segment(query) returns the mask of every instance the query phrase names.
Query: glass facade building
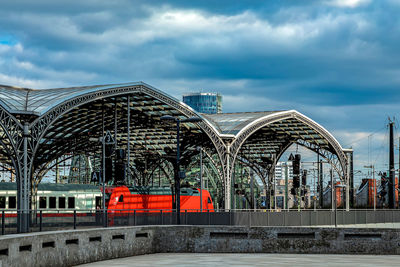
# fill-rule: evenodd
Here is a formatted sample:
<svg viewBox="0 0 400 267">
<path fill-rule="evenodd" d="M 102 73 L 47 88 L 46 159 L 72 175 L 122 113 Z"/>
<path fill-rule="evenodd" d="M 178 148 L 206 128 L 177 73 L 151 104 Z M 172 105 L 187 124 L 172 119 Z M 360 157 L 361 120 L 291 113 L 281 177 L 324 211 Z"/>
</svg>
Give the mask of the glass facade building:
<svg viewBox="0 0 400 267">
<path fill-rule="evenodd" d="M 193 94 L 189 94 L 183 95 L 183 102 L 188 105 L 196 111 L 201 113 L 212 114 L 221 113 L 222 111 L 222 96 L 218 93 L 191 93 Z"/>
</svg>

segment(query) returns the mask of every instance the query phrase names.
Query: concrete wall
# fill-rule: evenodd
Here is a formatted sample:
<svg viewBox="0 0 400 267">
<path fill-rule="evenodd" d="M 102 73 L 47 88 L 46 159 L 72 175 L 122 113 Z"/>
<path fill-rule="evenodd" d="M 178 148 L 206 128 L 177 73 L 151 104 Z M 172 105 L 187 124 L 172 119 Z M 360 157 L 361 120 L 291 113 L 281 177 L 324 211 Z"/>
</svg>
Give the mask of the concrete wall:
<svg viewBox="0 0 400 267">
<path fill-rule="evenodd" d="M 128 227 L 66 231 L 12 235 L 0 237 L 0 266 L 69 266 L 96 261 L 129 256 L 155 253 L 178 252 L 198 253 L 207 252 L 271 253 L 330 253 L 353 254 L 395 254 L 400 255 L 400 229 L 364 229 L 304 228 L 244 227 L 232 226 L 137 226 L 135 227 Z"/>
<path fill-rule="evenodd" d="M 7 266 L 69 266 L 96 261 L 114 258 L 146 254 L 155 252 L 153 243 L 154 237 L 154 227 L 131 227 L 127 228 L 93 229 L 74 231 L 63 231 L 27 234 L 12 235 L 0 237 L 0 267 Z"/>
</svg>

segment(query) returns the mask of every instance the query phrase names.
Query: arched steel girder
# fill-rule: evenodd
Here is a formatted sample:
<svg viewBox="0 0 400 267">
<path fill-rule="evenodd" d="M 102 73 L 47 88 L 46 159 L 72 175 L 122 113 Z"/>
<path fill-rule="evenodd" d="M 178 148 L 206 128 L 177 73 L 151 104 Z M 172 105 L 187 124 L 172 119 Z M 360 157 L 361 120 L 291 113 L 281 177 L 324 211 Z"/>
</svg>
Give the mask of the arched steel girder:
<svg viewBox="0 0 400 267">
<path fill-rule="evenodd" d="M 72 139 L 66 139 L 57 141 L 53 143 L 53 146 L 47 147 L 41 151 L 46 154 L 46 157 L 42 157 L 40 161 L 35 161 L 35 168 L 40 168 L 42 165 L 52 161 L 66 154 L 71 153 L 84 153 L 89 154 L 95 150 L 92 148 L 97 148 L 97 150 L 101 150 L 100 143 L 93 143 L 88 140 L 88 138 L 74 138 Z"/>
<path fill-rule="evenodd" d="M 210 163 L 210 165 L 213 170 L 217 175 L 218 178 L 221 182 L 223 186 L 225 183 L 224 178 L 223 180 L 223 175 L 221 171 L 221 164 L 218 164 L 212 156 L 211 152 L 206 150 L 207 149 L 202 148 L 202 150 L 204 154 Z"/>
<path fill-rule="evenodd" d="M 14 168 L 18 177 L 20 173 L 19 162 L 20 157 L 19 156 L 19 148 L 21 144 L 23 126 L 16 118 L 7 111 L 0 105 L 0 146 L 6 150 L 6 154 Z"/>
<path fill-rule="evenodd" d="M 222 173 L 220 167 L 214 159 L 210 151 L 208 151 L 204 148 L 202 148 L 203 156 L 203 164 L 204 164 L 208 163 L 213 171 L 217 177 L 218 181 L 221 182 L 222 185 L 224 185 L 224 182 Z M 197 162 L 191 161 L 191 163 L 189 166 L 189 167 L 198 164 Z"/>
<path fill-rule="evenodd" d="M 141 178 L 141 173 L 137 170 L 136 166 L 129 164 L 128 165 L 128 171 L 130 174 L 132 180 L 133 180 L 135 185 L 137 185 L 139 182 L 140 176 Z"/>
<path fill-rule="evenodd" d="M 267 179 L 266 171 L 264 167 L 256 163 L 251 161 L 244 156 L 238 155 L 237 157 L 237 161 L 238 161 L 242 164 L 252 169 L 260 178 L 262 182 L 264 187 L 266 188 L 267 186 L 266 177 Z"/>
<path fill-rule="evenodd" d="M 294 110 L 290 110 L 276 113 L 269 115 L 255 121 L 247 126 L 238 133 L 233 141 L 230 146 L 230 153 L 233 159 L 235 159 L 241 147 L 246 140 L 253 134 L 262 128 L 270 125 L 277 122 L 289 119 L 294 119 L 303 123 L 312 129 L 317 133 L 321 135 L 328 143 L 330 147 L 331 152 L 337 155 L 340 162 L 344 170 L 345 169 L 347 158 L 341 146 L 335 138 L 323 127 L 304 115 Z M 299 135 L 296 140 L 300 140 L 303 138 Z"/>
<path fill-rule="evenodd" d="M 22 133 L 23 125 L 12 115 L 0 105 L 0 126 L 2 130 L 7 137 L 11 145 L 15 151 L 16 153 L 17 149 L 17 141 L 21 136 L 22 138 Z"/>
<path fill-rule="evenodd" d="M 143 83 L 139 83 L 134 85 L 124 85 L 108 86 L 87 90 L 83 93 L 79 95 L 75 93 L 64 99 L 49 107 L 43 114 L 39 115 L 36 119 L 27 121 L 22 125 L 15 117 L 11 115 L 1 107 L 0 112 L 0 122 L 2 127 L 9 138 L 16 156 L 16 162 L 18 190 L 18 208 L 23 210 L 24 216 L 18 218 L 18 220 L 22 219 L 21 223 L 18 223 L 18 230 L 25 233 L 29 228 L 29 222 L 28 218 L 30 191 L 30 182 L 32 175 L 34 159 L 43 139 L 52 125 L 59 120 L 59 118 L 73 110 L 85 104 L 94 102 L 99 99 L 102 99 L 125 95 L 129 95 L 133 97 L 136 95 L 143 95 L 161 102 L 176 111 L 178 114 L 174 113 L 182 118 L 195 116 L 202 117 L 186 105 Z M 215 128 L 207 121 L 205 120 L 196 124 L 210 139 L 216 148 L 220 158 L 222 160 L 224 144 Z"/>
<path fill-rule="evenodd" d="M 33 165 L 33 159 L 40 145 L 40 142 L 46 134 L 49 128 L 62 116 L 72 110 L 87 103 L 93 102 L 98 99 L 125 95 L 144 94 L 160 101 L 180 112 L 184 117 L 193 117 L 191 116 L 202 117 L 200 115 L 184 104 L 177 101 L 157 90 L 145 84 L 133 86 L 121 86 L 97 91 L 77 96 L 63 102 L 47 111 L 47 112 L 32 122 L 28 127 L 30 134 L 29 146 L 30 148 L 27 155 L 29 164 L 27 171 L 28 176 L 30 176 Z M 208 121 L 204 120 L 197 124 L 207 135 L 215 146 L 220 158 L 222 158 L 224 145 L 215 128 L 208 122 Z"/>
<path fill-rule="evenodd" d="M 54 163 L 59 157 L 55 157 L 46 163 L 42 165 L 39 169 L 33 171 L 35 172 L 34 177 L 35 179 L 33 180 L 34 184 L 32 186 L 34 190 L 36 188 L 48 171 L 49 171 L 53 168 L 58 164 L 62 163 L 65 161 L 73 158 L 73 155 L 65 157 L 65 158 Z M 64 155 L 66 154 L 61 154 Z"/>
<path fill-rule="evenodd" d="M 148 186 L 153 177 L 155 171 L 160 167 L 163 162 L 164 164 L 168 162 L 167 160 L 161 159 L 159 157 L 155 158 L 153 154 L 148 154 L 150 155 L 144 155 L 145 159 L 135 160 L 134 158 L 132 163 L 131 161 L 129 165 L 132 171 L 134 171 L 134 176 L 132 177 L 137 179 L 135 180 L 137 185 Z"/>
<path fill-rule="evenodd" d="M 149 166 L 148 166 L 151 170 L 148 174 L 150 177 L 156 170 L 160 169 L 168 180 L 171 187 L 173 185 L 174 181 L 172 178 L 174 174 L 173 168 L 172 164 L 168 158 L 162 157 L 158 162 L 154 162 Z M 130 172 L 131 170 L 132 176 L 133 178 L 138 177 L 142 177 L 143 179 L 143 175 L 142 171 L 138 170 L 134 164 L 130 164 L 129 167 Z M 135 184 L 139 184 L 137 180 Z M 146 181 L 150 183 L 150 180 Z"/>
<path fill-rule="evenodd" d="M 7 163 L 0 166 L 0 171 L 7 172 L 9 172 L 13 174 L 14 175 L 16 175 L 16 172 L 14 168 L 12 163 L 10 164 Z"/>
<path fill-rule="evenodd" d="M 18 171 L 20 180 L 21 176 L 28 186 L 32 171 L 35 157 L 42 142 L 48 133 L 50 128 L 63 116 L 70 113 L 73 110 L 86 104 L 95 102 L 96 100 L 128 95 L 132 97 L 136 95 L 144 95 L 161 102 L 179 113 L 174 113 L 182 118 L 192 116 L 201 116 L 183 104 L 155 89 L 145 84 L 137 84 L 133 85 L 123 85 L 100 87 L 79 95 L 74 95 L 57 103 L 49 108 L 35 120 L 26 123 L 17 127 L 15 139 L 9 138 L 15 141 L 15 148 Z M 328 145 L 327 150 L 337 155 L 341 165 L 345 166 L 346 157 L 337 141 L 323 128 L 308 118 L 295 111 L 287 111 L 283 112 L 276 112 L 256 120 L 244 127 L 239 133 L 234 136 L 229 136 L 224 144 L 221 138 L 226 138 L 224 134 L 220 134 L 209 121 L 205 120 L 197 124 L 201 129 L 209 138 L 216 149 L 224 177 L 225 187 L 230 185 L 232 168 L 238 152 L 245 141 L 255 132 L 259 129 L 277 122 L 291 119 L 303 123 L 321 135 Z M 225 190 L 225 194 L 230 193 L 230 190 Z M 297 137 L 293 133 L 291 137 Z M 301 139 L 300 135 L 297 139 Z"/>
<path fill-rule="evenodd" d="M 204 171 L 210 179 L 209 180 L 213 186 L 216 190 L 215 195 L 212 196 L 212 198 L 215 203 L 219 203 L 221 199 L 223 199 L 225 187 L 225 182 L 223 178 L 224 177 L 222 172 L 221 171 L 223 168 L 214 158 L 211 151 L 207 151 L 203 146 L 202 150 L 204 154 L 205 158 L 204 162 L 209 164 L 204 164 Z M 215 173 L 216 179 L 214 179 L 213 173 L 214 175 Z M 212 167 L 210 171 L 208 167 Z"/>
<path fill-rule="evenodd" d="M 43 177 L 47 172 L 49 170 L 55 166 L 47 167 L 52 163 L 63 156 L 71 153 L 80 154 L 91 154 L 93 150 L 93 144 L 88 141 L 88 140 L 83 138 L 79 139 L 73 139 L 67 140 L 61 140 L 52 144 L 56 147 L 53 151 L 49 152 L 44 152 L 47 156 L 46 158 L 42 158 L 42 162 L 36 162 L 35 167 L 32 171 L 33 171 L 32 180 L 33 182 L 32 187 L 37 186 L 41 181 Z M 73 155 L 68 157 L 58 162 L 60 163 L 73 157 Z M 98 143 L 94 145 L 100 146 Z"/>
<path fill-rule="evenodd" d="M 326 150 L 322 149 L 321 149 L 317 146 L 315 144 L 309 143 L 303 140 L 298 140 L 296 143 L 319 155 L 329 163 L 338 175 L 340 179 L 344 182 L 346 178 L 346 168 L 344 169 L 337 156 L 334 154 Z"/>
<path fill-rule="evenodd" d="M 6 156 L 7 156 L 10 161 L 11 162 L 5 162 L 12 168 L 11 172 L 15 174 L 13 175 L 17 175 L 19 170 L 18 165 L 16 161 L 15 154 L 10 149 L 8 145 L 7 145 L 3 142 L 3 138 L 1 138 L 0 141 L 0 148 L 3 148 L 5 151 L 5 153 L 1 153 Z M 14 172 L 12 171 L 13 169 L 14 171 Z"/>
<path fill-rule="evenodd" d="M 152 163 L 151 170 L 149 176 L 154 177 L 154 173 L 159 169 L 161 170 L 161 164 L 164 162 L 163 159 L 158 160 L 156 163 L 155 161 L 153 165 Z"/>
<path fill-rule="evenodd" d="M 53 124 L 44 140 L 41 144 L 38 151 L 40 155 L 44 154 L 50 154 L 55 152 L 54 147 L 59 147 L 56 143 L 55 142 L 61 143 L 60 147 L 64 146 L 68 146 L 72 149 L 72 146 L 64 142 L 65 139 L 70 140 L 74 139 L 85 140 L 86 143 L 94 147 L 98 147 L 97 153 L 101 153 L 100 143 L 98 139 L 102 134 L 99 128 L 99 119 L 101 122 L 101 111 L 92 110 L 88 106 L 73 110 L 74 117 L 79 117 L 81 118 L 66 123 L 61 119 Z M 151 135 L 151 138 L 162 139 L 163 135 L 168 134 L 170 135 L 174 132 L 167 130 L 159 129 L 154 125 L 142 125 L 131 115 L 131 121 L 135 128 L 131 130 L 131 136 L 134 136 L 130 142 L 131 153 L 139 151 L 133 147 L 138 146 L 143 147 L 143 152 L 147 149 L 141 142 Z M 127 119 L 122 116 L 118 118 L 118 130 L 116 140 L 117 138 L 118 147 L 122 148 L 126 148 L 128 144 L 126 136 L 126 129 Z M 114 120 L 113 115 L 108 112 L 104 117 L 105 125 L 105 129 L 114 128 Z M 152 132 L 146 134 L 147 130 L 142 127 L 153 128 Z M 173 143 L 168 143 L 164 141 L 162 143 L 166 146 L 172 147 Z M 137 127 L 141 128 L 139 132 L 135 130 Z M 88 111 L 92 111 L 83 117 L 82 114 L 86 114 Z M 36 162 L 40 159 L 36 156 L 35 161 Z M 66 130 L 60 131 L 61 126 Z M 147 120 L 151 120 L 150 116 Z"/>
<path fill-rule="evenodd" d="M 153 170 L 153 172 L 157 170 L 158 169 L 160 169 L 168 180 L 171 187 L 171 189 L 174 181 L 171 177 L 174 175 L 173 167 L 171 163 L 168 159 L 164 158 L 161 158 L 161 159 L 157 165 Z M 133 167 L 132 165 L 131 168 Z"/>
<path fill-rule="evenodd" d="M 342 175 L 343 171 L 341 170 L 341 166 L 338 161 L 334 154 L 333 154 L 328 151 L 317 148 L 319 147 L 302 140 L 298 140 L 295 142 L 287 142 L 280 151 L 278 151 L 276 158 L 272 163 L 267 166 L 263 166 L 258 163 L 251 160 L 240 154 L 237 157 L 237 161 L 244 165 L 249 167 L 254 170 L 261 179 L 265 188 L 267 188 L 272 182 L 273 174 L 275 170 L 275 167 L 277 163 L 290 146 L 297 144 L 319 155 L 329 163 L 335 170 L 341 179 L 343 179 Z"/>
<path fill-rule="evenodd" d="M 24 164 L 27 158 L 24 152 L 27 145 L 27 135 L 26 128 L 12 115 L 0 105 L 0 126 L 2 133 L 1 140 L 2 138 L 2 145 L 6 151 L 16 172 L 17 192 L 17 210 L 25 210 L 25 211 L 29 209 L 29 197 L 30 187 L 29 180 L 26 178 Z M 18 232 L 25 232 L 29 228 L 28 215 L 27 213 L 23 214 L 25 220 L 21 223 L 20 213 L 18 213 L 17 224 Z M 9 145 L 3 142 L 4 139 L 8 141 Z"/>
<path fill-rule="evenodd" d="M 311 131 L 319 137 L 315 138 L 312 135 L 306 136 L 316 143 L 322 142 L 325 144 L 317 144 L 321 147 L 324 145 L 323 148 L 336 155 L 337 155 L 339 161 L 342 168 L 343 177 L 346 177 L 345 169 L 346 171 L 347 158 L 342 148 L 335 138 L 323 127 L 304 115 L 294 110 L 287 111 L 277 112 L 263 117 L 254 121 L 245 127 L 237 134 L 235 136 L 227 147 L 227 156 L 224 162 L 227 165 L 225 178 L 227 186 L 230 187 L 231 185 L 232 174 L 235 161 L 242 145 L 255 133 L 262 128 L 287 120 L 291 120 L 298 122 L 307 127 L 307 129 L 284 129 L 280 134 L 289 137 L 288 142 L 294 142 L 298 140 L 305 139 L 307 131 Z M 225 190 L 225 202 L 226 200 L 225 208 L 229 209 L 231 205 L 230 202 L 230 188 Z M 276 163 L 277 155 L 275 155 L 275 165 Z"/>
<path fill-rule="evenodd" d="M 268 171 L 270 177 L 272 172 L 274 172 L 277 163 L 281 157 L 287 150 L 289 147 L 295 144 L 299 145 L 317 154 L 318 154 L 330 164 L 334 169 L 342 180 L 345 178 L 342 174 L 346 171 L 342 169 L 341 170 L 342 166 L 335 155 L 335 154 L 332 153 L 326 150 L 321 149 L 317 146 L 314 144 L 309 143 L 303 140 L 297 140 L 296 142 L 292 142 L 288 143 L 287 144 L 284 149 L 283 149 L 277 154 L 276 159 L 271 167 L 270 171 Z"/>
</svg>

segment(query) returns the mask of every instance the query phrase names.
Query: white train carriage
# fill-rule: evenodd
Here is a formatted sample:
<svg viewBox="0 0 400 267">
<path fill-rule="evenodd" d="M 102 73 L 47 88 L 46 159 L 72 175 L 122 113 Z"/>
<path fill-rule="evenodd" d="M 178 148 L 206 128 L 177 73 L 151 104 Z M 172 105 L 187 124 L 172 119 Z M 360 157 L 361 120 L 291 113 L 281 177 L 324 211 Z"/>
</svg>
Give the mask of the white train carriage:
<svg viewBox="0 0 400 267">
<path fill-rule="evenodd" d="M 90 210 L 95 210 L 101 206 L 102 193 L 98 186 L 83 184 L 62 184 L 40 183 L 35 198 L 37 200 L 32 202 L 32 209 L 52 211 L 51 210 L 57 211 Z M 17 184 L 8 182 L 0 182 L 0 210 L 17 210 Z"/>
</svg>

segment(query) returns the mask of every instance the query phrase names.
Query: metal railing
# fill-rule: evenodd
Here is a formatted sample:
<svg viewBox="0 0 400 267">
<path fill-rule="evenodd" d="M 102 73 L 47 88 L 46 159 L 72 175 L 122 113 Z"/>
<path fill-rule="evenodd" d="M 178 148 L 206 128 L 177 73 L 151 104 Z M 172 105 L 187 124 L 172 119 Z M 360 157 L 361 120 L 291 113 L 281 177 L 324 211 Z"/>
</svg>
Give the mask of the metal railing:
<svg viewBox="0 0 400 267">
<path fill-rule="evenodd" d="M 210 211 L 200 212 L 200 210 L 181 210 L 181 224 L 188 225 L 224 225 L 247 226 L 320 226 L 347 225 L 353 225 L 387 223 L 400 223 L 400 210 L 369 210 L 365 209 L 345 211 L 347 210 L 303 210 L 299 211 L 295 210 L 283 210 L 279 211 L 261 209 L 263 210 L 250 210 Z M 70 229 L 79 229 L 115 226 L 156 225 L 175 225 L 177 218 L 175 210 L 141 210 L 108 210 L 108 213 L 101 210 L 73 210 L 69 211 L 61 210 L 45 210 L 31 211 L 28 215 L 30 219 L 30 232 Z M 1 224 L 1 235 L 17 233 L 17 211 L 0 210 Z"/>
</svg>

